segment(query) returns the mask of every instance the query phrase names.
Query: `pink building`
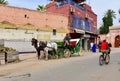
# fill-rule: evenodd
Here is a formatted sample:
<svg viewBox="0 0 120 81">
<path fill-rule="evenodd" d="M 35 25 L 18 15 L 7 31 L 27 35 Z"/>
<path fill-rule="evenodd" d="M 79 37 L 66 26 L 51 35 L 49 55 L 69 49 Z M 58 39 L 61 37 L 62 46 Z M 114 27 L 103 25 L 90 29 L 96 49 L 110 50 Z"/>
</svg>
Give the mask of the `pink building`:
<svg viewBox="0 0 120 81">
<path fill-rule="evenodd" d="M 109 28 L 110 32 L 106 35 L 100 35 L 99 34 L 100 38 L 101 41 L 105 39 L 106 39 L 108 43 L 109 41 L 112 45 L 112 47 L 119 47 L 120 45 L 120 26 L 110 26 Z"/>
</svg>

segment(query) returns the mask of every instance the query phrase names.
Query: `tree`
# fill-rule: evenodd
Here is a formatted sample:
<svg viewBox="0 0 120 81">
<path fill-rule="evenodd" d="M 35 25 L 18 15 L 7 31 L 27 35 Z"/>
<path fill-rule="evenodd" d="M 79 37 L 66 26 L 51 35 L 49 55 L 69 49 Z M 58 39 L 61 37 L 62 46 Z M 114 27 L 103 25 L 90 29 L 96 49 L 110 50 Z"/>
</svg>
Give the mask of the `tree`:
<svg viewBox="0 0 120 81">
<path fill-rule="evenodd" d="M 108 22 L 107 20 L 108 23 L 109 21 L 108 26 L 112 26 L 113 24 L 113 18 L 116 18 L 116 15 L 114 11 L 110 9 L 106 12 L 105 17 L 107 17 Z"/>
<path fill-rule="evenodd" d="M 8 5 L 7 4 L 9 3 L 5 0 L 0 0 L 0 4 Z"/>
<path fill-rule="evenodd" d="M 119 15 L 120 13 L 120 8 L 118 11 Z M 120 17 L 119 19 L 119 24 L 120 22 Z"/>
<path fill-rule="evenodd" d="M 102 21 L 103 19 L 103 34 L 107 34 L 109 32 L 109 28 L 108 23 L 109 23 L 107 17 L 103 17 Z"/>
<path fill-rule="evenodd" d="M 110 9 L 108 10 L 107 11 L 102 19 L 103 21 L 103 25 L 100 29 L 100 33 L 99 31 L 100 34 L 105 34 L 109 33 L 109 26 L 112 26 L 113 24 L 113 18 L 117 18 L 114 16 L 116 15 L 114 11 Z"/>
<path fill-rule="evenodd" d="M 118 11 L 119 15 L 120 13 L 120 8 Z"/>
<path fill-rule="evenodd" d="M 40 11 L 46 11 L 46 7 L 42 5 L 38 5 L 37 10 Z"/>
<path fill-rule="evenodd" d="M 102 34 L 104 34 L 104 26 L 102 25 L 99 29 L 99 33 Z"/>
</svg>

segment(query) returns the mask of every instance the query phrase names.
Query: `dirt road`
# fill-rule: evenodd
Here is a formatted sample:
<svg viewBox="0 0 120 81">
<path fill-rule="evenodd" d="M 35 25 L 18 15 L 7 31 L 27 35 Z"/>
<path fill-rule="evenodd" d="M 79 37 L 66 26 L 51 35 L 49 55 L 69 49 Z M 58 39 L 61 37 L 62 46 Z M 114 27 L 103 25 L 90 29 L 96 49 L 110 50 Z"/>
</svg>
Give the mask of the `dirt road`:
<svg viewBox="0 0 120 81">
<path fill-rule="evenodd" d="M 21 61 L 22 62 L 14 63 L 9 63 L 4 65 L 0 65 L 0 76 L 3 76 L 16 73 L 23 72 L 27 72 L 43 69 L 49 67 L 49 66 L 61 63 L 66 62 L 72 61 L 78 59 L 83 59 L 87 57 L 92 55 L 96 55 L 97 54 L 89 53 L 90 54 L 85 53 L 85 55 L 83 52 L 83 56 L 79 56 L 67 58 L 56 59 L 48 60 L 49 61 L 41 60 L 37 60 L 36 54 L 35 53 L 31 53 L 29 54 L 20 54 L 19 57 Z"/>
</svg>

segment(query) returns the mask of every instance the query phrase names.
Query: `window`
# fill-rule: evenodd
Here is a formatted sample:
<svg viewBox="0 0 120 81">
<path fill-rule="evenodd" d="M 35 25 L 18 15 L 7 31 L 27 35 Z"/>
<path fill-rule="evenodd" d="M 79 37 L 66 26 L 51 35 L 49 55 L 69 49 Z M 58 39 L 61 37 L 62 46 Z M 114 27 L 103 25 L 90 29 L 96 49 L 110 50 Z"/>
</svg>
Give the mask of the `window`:
<svg viewBox="0 0 120 81">
<path fill-rule="evenodd" d="M 53 29 L 53 35 L 56 35 L 56 29 Z"/>
<path fill-rule="evenodd" d="M 27 15 L 25 13 L 24 17 L 27 18 Z"/>
</svg>

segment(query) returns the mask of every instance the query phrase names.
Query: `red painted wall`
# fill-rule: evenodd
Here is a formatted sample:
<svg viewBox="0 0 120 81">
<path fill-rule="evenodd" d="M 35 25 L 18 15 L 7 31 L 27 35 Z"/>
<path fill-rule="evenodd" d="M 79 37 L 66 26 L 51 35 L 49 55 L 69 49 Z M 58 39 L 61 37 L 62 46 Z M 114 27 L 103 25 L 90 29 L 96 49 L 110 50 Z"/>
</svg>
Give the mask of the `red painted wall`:
<svg viewBox="0 0 120 81">
<path fill-rule="evenodd" d="M 56 7 L 56 2 L 52 2 L 54 3 L 51 3 L 46 6 L 47 12 L 58 13 L 66 15 L 69 17 L 69 24 L 72 20 L 72 15 L 73 15 L 83 19 L 85 20 L 87 14 L 88 15 L 89 15 L 88 21 L 92 22 L 92 28 L 91 28 L 94 33 L 97 33 L 97 15 L 94 13 L 89 5 L 85 4 L 84 5 L 83 7 L 86 8 L 86 11 L 83 11 L 78 8 L 74 6 L 70 5 L 69 4 L 58 7 Z M 76 11 L 72 14 L 70 12 L 70 8 L 76 9 L 74 10 Z"/>
<path fill-rule="evenodd" d="M 56 7 L 56 2 L 52 2 L 54 3 L 48 3 L 50 4 L 46 5 L 46 10 L 47 12 L 58 13 L 68 16 L 70 15 L 69 11 L 70 7 L 70 5 L 65 5 L 60 7 Z"/>
</svg>

